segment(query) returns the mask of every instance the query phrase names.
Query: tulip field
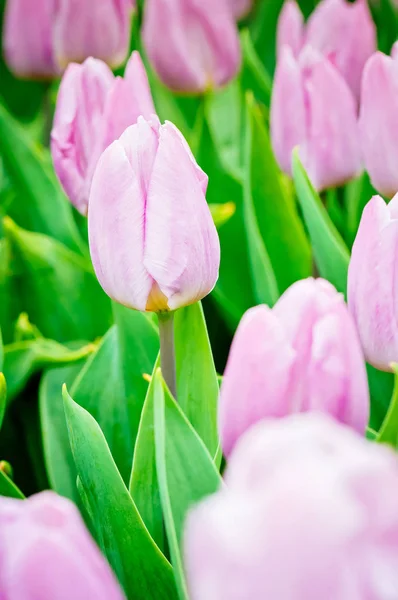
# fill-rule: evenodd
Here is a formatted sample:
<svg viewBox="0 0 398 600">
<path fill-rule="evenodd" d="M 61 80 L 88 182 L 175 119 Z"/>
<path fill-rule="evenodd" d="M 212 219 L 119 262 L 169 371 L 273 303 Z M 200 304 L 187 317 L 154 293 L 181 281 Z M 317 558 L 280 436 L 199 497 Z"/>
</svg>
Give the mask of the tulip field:
<svg viewBox="0 0 398 600">
<path fill-rule="evenodd" d="M 0 600 L 398 600 L 398 0 L 0 0 Z"/>
</svg>

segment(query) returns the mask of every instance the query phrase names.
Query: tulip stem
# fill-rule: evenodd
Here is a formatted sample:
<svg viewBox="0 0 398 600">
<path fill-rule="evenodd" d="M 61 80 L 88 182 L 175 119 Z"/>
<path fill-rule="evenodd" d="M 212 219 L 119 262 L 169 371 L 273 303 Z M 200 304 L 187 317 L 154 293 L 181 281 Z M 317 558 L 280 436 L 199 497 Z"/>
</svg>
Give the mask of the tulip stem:
<svg viewBox="0 0 398 600">
<path fill-rule="evenodd" d="M 171 393 L 175 399 L 177 399 L 176 376 L 175 346 L 174 341 L 174 312 L 164 312 L 158 314 L 160 341 L 160 348 L 161 368 L 164 379 Z"/>
</svg>

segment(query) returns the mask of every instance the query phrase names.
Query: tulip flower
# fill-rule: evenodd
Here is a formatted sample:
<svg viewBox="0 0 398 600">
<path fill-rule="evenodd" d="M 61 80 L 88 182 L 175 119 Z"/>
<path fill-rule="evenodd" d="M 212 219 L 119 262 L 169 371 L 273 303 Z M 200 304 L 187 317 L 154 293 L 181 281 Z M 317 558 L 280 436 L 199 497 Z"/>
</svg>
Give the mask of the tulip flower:
<svg viewBox="0 0 398 600">
<path fill-rule="evenodd" d="M 364 360 L 356 330 L 343 298 L 330 283 L 324 280 L 310 278 L 295 283 L 285 292 L 272 309 L 262 305 L 248 310 L 243 317 L 233 340 L 222 384 L 219 405 L 219 430 L 224 454 L 228 456 L 241 435 L 259 420 L 269 417 L 281 418 L 295 412 L 318 411 L 328 413 L 340 422 L 347 424 L 363 434 L 369 418 L 369 394 Z"/>
<path fill-rule="evenodd" d="M 283 45 L 289 45 L 297 57 L 304 44 L 308 44 L 330 59 L 345 79 L 357 100 L 359 100 L 362 72 L 367 59 L 377 50 L 376 31 L 366 0 L 358 0 L 351 2 L 344 0 L 322 0 L 309 18 L 308 23 L 304 26 L 301 12 L 295 0 L 288 0 L 283 7 L 278 23 L 277 44 L 279 54 Z"/>
<path fill-rule="evenodd" d="M 5 600 L 30 600 L 34 598 L 42 600 L 54 600 L 68 598 L 75 600 L 123 600 L 124 596 L 110 568 L 91 538 L 75 506 L 69 501 L 51 492 L 43 492 L 24 501 L 0 497 L 0 580 L 1 598 Z"/>
<path fill-rule="evenodd" d="M 129 46 L 133 0 L 64 0 L 60 2 L 51 2 L 47 0 L 7 0 L 4 30 L 4 51 L 9 66 L 18 76 L 45 78 L 58 76 L 70 61 L 80 62 L 91 56 L 102 59 L 115 67 L 126 59 Z"/>
<path fill-rule="evenodd" d="M 348 275 L 348 303 L 350 311 L 356 324 L 367 361 L 377 368 L 386 371 L 391 371 L 391 362 L 398 362 L 398 331 L 397 316 L 398 290 L 396 286 L 398 264 L 396 260 L 396 249 L 398 242 L 398 194 L 388 204 L 379 196 L 374 196 L 364 209 L 355 241 L 353 246 Z"/>
<path fill-rule="evenodd" d="M 228 0 L 234 17 L 237 21 L 243 18 L 249 13 L 251 9 L 253 4 L 253 0 Z"/>
<path fill-rule="evenodd" d="M 397 136 L 398 132 L 398 61 L 395 50 L 391 58 L 379 52 L 373 55 L 366 64 L 363 75 L 359 126 L 365 166 L 370 176 L 373 186 L 381 193 L 390 198 L 398 191 L 398 172 L 396 167 L 398 156 Z"/>
<path fill-rule="evenodd" d="M 237 74 L 240 64 L 240 47 L 237 27 L 228 0 L 172 0 L 165 2 L 161 0 L 146 0 L 144 10 L 143 39 L 146 51 L 152 64 L 163 83 L 176 91 L 202 93 L 210 88 L 222 86 L 230 81 Z"/>
<path fill-rule="evenodd" d="M 115 78 L 107 65 L 101 61 L 91 58 L 87 59 L 82 65 L 71 64 L 65 73 L 59 91 L 51 139 L 51 148 L 55 170 L 70 200 L 82 214 L 87 214 L 88 201 L 92 178 L 97 162 L 104 149 L 122 134 L 127 127 L 135 123 L 140 115 L 149 118 L 155 111 L 145 70 L 138 53 L 134 52 L 127 66 L 124 79 L 119 77 Z"/>
<path fill-rule="evenodd" d="M 398 464 L 396 455 L 389 448 L 366 441 L 347 428 L 322 415 L 295 415 L 283 420 L 262 422 L 246 434 L 231 457 L 226 472 L 226 487 L 194 507 L 188 516 L 184 537 L 184 554 L 190 600 L 257 600 L 261 599 L 290 600 L 386 600 L 395 598 L 398 585 Z"/>
<path fill-rule="evenodd" d="M 287 174 L 291 175 L 291 154 L 295 146 L 299 147 L 300 158 L 315 188 L 320 191 L 330 187 L 338 186 L 357 176 L 362 170 L 359 140 L 359 134 L 355 100 L 345 81 L 330 61 L 309 46 L 304 48 L 296 60 L 291 49 L 285 45 L 282 49 L 277 66 L 271 103 L 271 135 L 273 148 L 280 167 Z"/>
<path fill-rule="evenodd" d="M 88 219 L 90 250 L 95 271 L 102 287 L 109 296 L 118 302 L 133 309 L 160 312 L 171 311 L 199 300 L 209 293 L 217 281 L 220 256 L 219 239 L 205 197 L 207 177 L 197 164 L 184 138 L 175 126 L 168 122 L 162 126 L 155 117 L 150 122 L 140 117 L 136 125 L 129 127 L 120 138 L 109 146 L 98 161 L 91 188 Z"/>
</svg>

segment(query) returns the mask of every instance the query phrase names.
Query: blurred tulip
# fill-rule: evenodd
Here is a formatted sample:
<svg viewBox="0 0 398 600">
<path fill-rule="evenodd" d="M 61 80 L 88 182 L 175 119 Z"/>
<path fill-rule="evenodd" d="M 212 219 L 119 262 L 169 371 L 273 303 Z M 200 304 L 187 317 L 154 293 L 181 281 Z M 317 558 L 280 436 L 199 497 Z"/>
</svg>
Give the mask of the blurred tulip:
<svg viewBox="0 0 398 600">
<path fill-rule="evenodd" d="M 398 194 L 387 205 L 380 196 L 374 196 L 364 209 L 357 235 L 353 246 L 348 276 L 348 300 L 349 308 L 356 324 L 367 361 L 377 368 L 386 371 L 391 370 L 391 362 L 398 362 L 398 289 L 396 285 L 398 278 L 398 264 L 396 258 L 398 243 Z"/>
<path fill-rule="evenodd" d="M 134 52 L 127 66 L 124 79 L 119 77 L 115 78 L 107 65 L 100 60 L 89 58 L 82 65 L 70 64 L 61 82 L 51 138 L 51 147 L 55 170 L 70 200 L 82 214 L 87 214 L 88 201 L 92 178 L 98 159 L 105 148 L 122 134 L 125 129 L 136 122 L 139 116 L 150 117 L 155 111 L 145 70 L 138 53 Z"/>
<path fill-rule="evenodd" d="M 236 20 L 239 20 L 247 16 L 251 9 L 253 4 L 254 0 L 228 0 L 230 5 L 232 9 L 233 15 Z"/>
<path fill-rule="evenodd" d="M 91 56 L 102 59 L 114 66 L 121 64 L 127 56 L 130 38 L 131 16 L 133 5 L 132 0 L 95 0 L 64 0 L 57 2 L 46 0 L 7 0 L 4 29 L 4 51 L 9 66 L 18 76 L 46 78 L 58 76 L 70 61 L 80 62 Z"/>
<path fill-rule="evenodd" d="M 194 508 L 188 516 L 184 538 L 184 555 L 190 600 L 258 600 L 262 599 L 295 600 L 394 600 L 398 587 L 398 466 L 396 454 L 386 447 L 368 442 L 343 426 L 322 415 L 295 415 L 279 421 L 262 422 L 248 432 L 238 445 L 229 462 L 225 478 L 226 486 Z"/>
<path fill-rule="evenodd" d="M 398 172 L 397 168 L 398 152 L 397 136 L 398 132 L 398 63 L 395 47 L 392 58 L 378 52 L 371 57 L 365 67 L 363 76 L 359 125 L 361 143 L 363 151 L 365 166 L 370 176 L 373 185 L 379 192 L 388 197 L 392 197 L 398 190 Z"/>
<path fill-rule="evenodd" d="M 44 492 L 25 500 L 18 500 L 1 497 L 0 502 L 0 595 L 3 600 L 64 600 L 68 599 L 79 600 L 123 600 L 124 596 L 110 568 L 89 535 L 75 506 L 69 501 L 51 492 Z"/>
<path fill-rule="evenodd" d="M 362 73 L 366 60 L 377 50 L 376 35 L 376 29 L 369 10 L 366 0 L 358 0 L 351 2 L 344 0 L 322 0 L 311 15 L 306 26 L 303 25 L 303 17 L 295 0 L 288 0 L 282 9 L 278 24 L 277 43 L 279 54 L 283 45 L 289 45 L 297 56 L 304 44 L 308 44 L 331 60 L 349 85 L 356 99 L 359 100 Z"/>
<path fill-rule="evenodd" d="M 355 100 L 345 81 L 330 61 L 309 46 L 304 48 L 296 60 L 291 49 L 285 45 L 282 49 L 277 66 L 271 103 L 271 132 L 273 148 L 280 167 L 286 174 L 291 174 L 291 155 L 295 146 L 299 146 L 300 157 L 315 188 L 319 191 L 340 185 L 357 176 L 362 168 L 360 152 L 359 135 Z"/>
<path fill-rule="evenodd" d="M 160 79 L 168 86 L 176 91 L 202 93 L 210 88 L 222 86 L 230 81 L 237 74 L 240 64 L 240 49 L 238 32 L 228 0 L 170 0 L 166 2 L 162 0 L 146 0 L 144 13 L 143 38 L 147 54 Z"/>
<path fill-rule="evenodd" d="M 101 156 L 94 176 L 90 196 L 88 222 L 91 257 L 99 281 L 106 293 L 119 303 L 138 310 L 157 311 L 173 310 L 197 301 L 209 293 L 217 281 L 220 256 L 219 239 L 206 200 L 207 176 L 198 166 L 185 140 L 175 126 L 168 122 L 162 126 L 155 117 L 150 123 L 139 117 L 137 124 L 128 128 L 118 141 L 114 142 Z"/>
<path fill-rule="evenodd" d="M 367 379 L 364 361 L 356 330 L 343 298 L 330 283 L 324 280 L 311 278 L 294 283 L 282 296 L 272 310 L 264 305 L 250 309 L 243 317 L 232 344 L 222 384 L 219 405 L 219 430 L 224 454 L 228 456 L 241 435 L 256 422 L 267 417 L 284 417 L 294 412 L 317 411 L 328 413 L 338 420 L 351 426 L 362 434 L 365 430 L 369 415 L 369 397 Z"/>
</svg>

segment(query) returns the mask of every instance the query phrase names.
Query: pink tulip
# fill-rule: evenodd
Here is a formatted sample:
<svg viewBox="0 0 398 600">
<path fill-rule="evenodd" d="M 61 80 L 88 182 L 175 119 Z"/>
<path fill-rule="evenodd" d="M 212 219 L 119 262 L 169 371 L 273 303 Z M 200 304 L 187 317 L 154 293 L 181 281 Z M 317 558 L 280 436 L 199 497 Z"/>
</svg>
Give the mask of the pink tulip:
<svg viewBox="0 0 398 600">
<path fill-rule="evenodd" d="M 356 324 L 367 361 L 379 369 L 386 371 L 391 370 L 391 362 L 398 362 L 398 289 L 395 284 L 398 279 L 398 264 L 396 259 L 398 243 L 398 193 L 387 206 L 381 196 L 375 196 L 365 207 L 353 247 L 348 276 L 348 302 L 350 311 Z"/>
<path fill-rule="evenodd" d="M 138 53 L 134 52 L 127 66 L 124 79 L 119 77 L 115 78 L 107 65 L 101 61 L 90 58 L 82 65 L 70 64 L 61 82 L 51 139 L 51 147 L 55 170 L 70 200 L 82 214 L 87 214 L 88 201 L 92 178 L 98 159 L 105 148 L 122 134 L 127 127 L 135 123 L 140 115 L 149 118 L 155 111 L 145 70 Z"/>
<path fill-rule="evenodd" d="M 398 587 L 398 465 L 396 455 L 389 448 L 363 440 L 354 432 L 322 415 L 294 415 L 284 420 L 262 422 L 246 434 L 231 457 L 226 473 L 226 487 L 204 501 L 192 510 L 188 517 L 184 538 L 185 563 L 190 600 L 366 600 L 394 600 Z"/>
<path fill-rule="evenodd" d="M 366 64 L 363 76 L 359 125 L 365 165 L 374 187 L 385 196 L 392 197 L 398 190 L 398 172 L 397 168 L 398 152 L 397 136 L 398 132 L 398 62 L 395 49 L 391 58 L 379 52 L 373 55 Z"/>
<path fill-rule="evenodd" d="M 162 126 L 155 117 L 149 122 L 140 117 L 137 124 L 128 128 L 120 138 L 105 150 L 98 163 L 91 188 L 88 219 L 90 248 L 93 265 L 100 283 L 107 294 L 119 303 L 138 310 L 157 311 L 173 310 L 195 302 L 209 293 L 217 281 L 220 256 L 219 239 L 206 200 L 207 176 L 198 166 L 185 140 L 175 126 L 168 122 Z"/>
<path fill-rule="evenodd" d="M 237 27 L 228 0 L 168 0 L 146 0 L 144 13 L 143 38 L 148 57 L 160 78 L 165 84 L 176 91 L 202 93 L 210 88 L 222 86 L 227 83 L 237 74 L 240 64 L 240 47 Z"/>
<path fill-rule="evenodd" d="M 109 566 L 89 535 L 77 510 L 71 502 L 51 492 L 43 492 L 24 501 L 0 497 L 0 596 L 2 600 L 86 600 L 90 599 L 103 600 L 123 600 L 124 596 Z"/>
<path fill-rule="evenodd" d="M 91 56 L 102 59 L 115 67 L 126 59 L 129 46 L 133 0 L 61 0 L 57 2 L 46 0 L 7 0 L 4 34 L 4 49 L 7 61 L 11 69 L 18 75 L 24 77 L 55 77 L 72 61 L 80 62 Z"/>
<path fill-rule="evenodd" d="M 264 305 L 249 309 L 242 319 L 232 344 L 221 389 L 219 405 L 219 427 L 224 455 L 229 456 L 239 437 L 256 422 L 267 417 L 284 417 L 294 412 L 321 411 L 363 433 L 367 425 L 369 414 L 369 395 L 364 360 L 355 328 L 342 296 L 326 280 L 309 278 L 295 283 L 282 296 L 272 310 Z"/>
<path fill-rule="evenodd" d="M 234 17 L 237 21 L 247 16 L 251 9 L 253 4 L 253 0 L 228 0 Z"/>
<path fill-rule="evenodd" d="M 277 41 L 279 54 L 283 45 L 288 44 L 297 56 L 304 44 L 308 44 L 330 59 L 343 76 L 350 87 L 356 99 L 359 100 L 362 71 L 367 60 L 376 50 L 376 29 L 369 10 L 366 0 L 358 0 L 351 2 L 344 0 L 322 0 L 318 5 L 304 27 L 302 14 L 295 0 L 288 0 L 283 8 L 279 19 Z"/>
<path fill-rule="evenodd" d="M 355 100 L 346 83 L 330 61 L 307 45 L 296 60 L 291 49 L 285 45 L 282 49 L 277 66 L 271 103 L 271 132 L 273 148 L 280 167 L 286 174 L 291 174 L 291 157 L 293 149 L 298 146 L 301 159 L 315 188 L 319 191 L 342 184 L 355 177 L 362 171 Z"/>
</svg>

